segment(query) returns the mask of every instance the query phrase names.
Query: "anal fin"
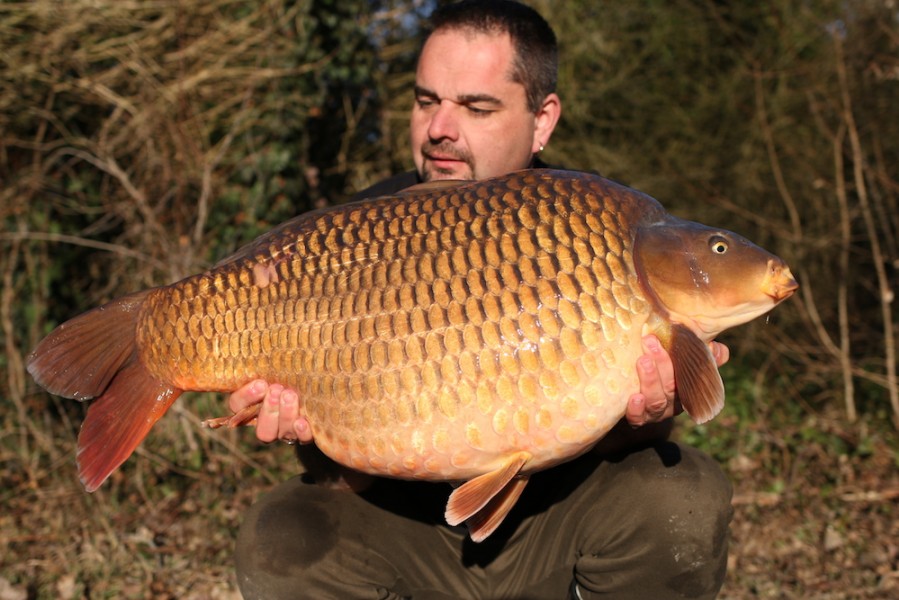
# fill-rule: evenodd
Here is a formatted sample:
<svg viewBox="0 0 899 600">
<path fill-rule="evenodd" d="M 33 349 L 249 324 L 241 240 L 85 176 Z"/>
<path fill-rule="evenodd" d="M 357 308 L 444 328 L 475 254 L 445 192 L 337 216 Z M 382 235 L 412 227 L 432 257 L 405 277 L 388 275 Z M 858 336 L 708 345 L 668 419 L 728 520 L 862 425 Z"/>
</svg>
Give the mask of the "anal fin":
<svg viewBox="0 0 899 600">
<path fill-rule="evenodd" d="M 698 423 L 704 423 L 712 419 L 722 410 L 725 400 L 725 389 L 713 356 L 710 350 L 690 329 L 683 325 L 677 324 L 672 327 L 669 351 L 673 364 L 678 397 L 686 412 Z"/>
<path fill-rule="evenodd" d="M 515 478 L 532 455 L 526 452 L 519 452 L 511 457 L 501 468 L 479 476 L 461 485 L 451 494 L 447 504 L 445 516 L 448 523 L 454 526 L 467 520 L 473 541 L 482 541 L 499 525 L 517 500 L 527 481 L 527 478 Z"/>
</svg>

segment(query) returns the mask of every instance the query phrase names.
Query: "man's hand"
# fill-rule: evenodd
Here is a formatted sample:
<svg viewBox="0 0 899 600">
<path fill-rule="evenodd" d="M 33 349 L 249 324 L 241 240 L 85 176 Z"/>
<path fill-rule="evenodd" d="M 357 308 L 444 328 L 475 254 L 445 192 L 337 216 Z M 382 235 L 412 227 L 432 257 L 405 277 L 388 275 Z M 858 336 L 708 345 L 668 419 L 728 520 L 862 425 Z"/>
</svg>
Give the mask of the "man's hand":
<svg viewBox="0 0 899 600">
<path fill-rule="evenodd" d="M 252 404 L 262 402 L 256 425 L 257 437 L 260 441 L 268 443 L 279 439 L 285 441 L 298 441 L 302 444 L 312 443 L 313 439 L 311 428 L 305 417 L 300 416 L 300 401 L 296 392 L 279 384 L 269 384 L 262 380 L 255 380 L 233 392 L 229 399 L 229 407 L 234 413 Z M 679 414 L 683 410 L 676 401 L 676 386 L 672 361 L 656 336 L 648 335 L 643 338 L 642 344 L 645 354 L 637 360 L 637 371 L 641 386 L 639 392 L 630 396 L 626 412 L 626 420 L 633 427 L 659 422 Z M 729 349 L 723 344 L 711 341 L 710 348 L 718 366 L 725 364 L 729 358 Z"/>
<path fill-rule="evenodd" d="M 660 422 L 682 412 L 682 408 L 676 400 L 676 385 L 672 360 L 655 335 L 646 335 L 641 342 L 645 354 L 637 360 L 637 372 L 640 383 L 640 392 L 630 396 L 627 407 L 625 418 L 631 426 L 638 427 L 646 424 Z M 729 360 L 729 350 L 726 345 L 716 342 L 710 342 L 710 349 L 719 368 Z"/>
<path fill-rule="evenodd" d="M 269 384 L 263 380 L 255 380 L 234 391 L 229 398 L 229 408 L 235 413 L 252 404 L 262 403 L 256 422 L 256 435 L 260 441 L 268 443 L 279 439 L 286 442 L 297 441 L 302 444 L 313 442 L 311 429 L 307 420 L 300 416 L 300 402 L 296 392 L 279 384 Z"/>
</svg>

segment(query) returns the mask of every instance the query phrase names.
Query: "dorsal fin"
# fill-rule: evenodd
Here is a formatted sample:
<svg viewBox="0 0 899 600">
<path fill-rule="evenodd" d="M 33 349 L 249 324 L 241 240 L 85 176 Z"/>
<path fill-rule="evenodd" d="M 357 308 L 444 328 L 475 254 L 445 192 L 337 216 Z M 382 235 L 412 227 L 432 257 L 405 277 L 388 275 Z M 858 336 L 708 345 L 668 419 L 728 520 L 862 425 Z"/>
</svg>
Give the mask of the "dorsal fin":
<svg viewBox="0 0 899 600">
<path fill-rule="evenodd" d="M 445 180 L 434 180 L 416 184 L 400 190 L 399 194 L 414 193 L 437 191 L 459 186 L 471 182 L 464 180 L 449 179 Z"/>
<path fill-rule="evenodd" d="M 532 456 L 526 452 L 519 452 L 514 455 L 500 468 L 477 477 L 461 485 L 451 494 L 447 504 L 445 518 L 450 525 L 456 525 L 473 518 L 472 537 L 473 541 L 480 541 L 485 538 L 498 526 L 514 504 L 523 489 L 526 479 L 513 479 L 518 475 L 525 464 Z M 479 539 L 475 539 L 475 528 Z"/>
<path fill-rule="evenodd" d="M 676 324 L 671 327 L 670 343 L 667 349 L 673 362 L 678 397 L 686 412 L 698 423 L 704 423 L 715 417 L 723 409 L 725 398 L 725 390 L 715 361 L 708 346 L 704 343 L 688 328 L 681 324 Z"/>
</svg>

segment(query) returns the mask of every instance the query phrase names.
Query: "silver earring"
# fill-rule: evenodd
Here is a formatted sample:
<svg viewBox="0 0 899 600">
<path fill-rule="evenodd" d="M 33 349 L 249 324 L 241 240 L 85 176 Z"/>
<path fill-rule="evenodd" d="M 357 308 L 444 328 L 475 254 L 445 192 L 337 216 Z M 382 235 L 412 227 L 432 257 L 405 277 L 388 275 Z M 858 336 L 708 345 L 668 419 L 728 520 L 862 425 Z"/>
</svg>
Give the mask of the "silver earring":
<svg viewBox="0 0 899 600">
<path fill-rule="evenodd" d="M 544 146 L 541 144 L 539 148 L 539 152 L 545 151 L 544 150 Z"/>
</svg>

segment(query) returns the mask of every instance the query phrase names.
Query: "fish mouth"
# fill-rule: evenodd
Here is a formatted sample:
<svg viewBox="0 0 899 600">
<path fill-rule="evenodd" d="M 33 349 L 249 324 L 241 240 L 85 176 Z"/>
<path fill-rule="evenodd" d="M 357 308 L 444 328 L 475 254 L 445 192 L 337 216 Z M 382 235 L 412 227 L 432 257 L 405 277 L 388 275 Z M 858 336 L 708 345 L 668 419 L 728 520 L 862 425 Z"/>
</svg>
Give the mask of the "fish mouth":
<svg viewBox="0 0 899 600">
<path fill-rule="evenodd" d="M 768 261 L 767 273 L 762 285 L 762 289 L 764 293 L 773 299 L 775 303 L 779 303 L 793 295 L 799 286 L 787 265 L 781 261 L 772 259 Z"/>
</svg>

